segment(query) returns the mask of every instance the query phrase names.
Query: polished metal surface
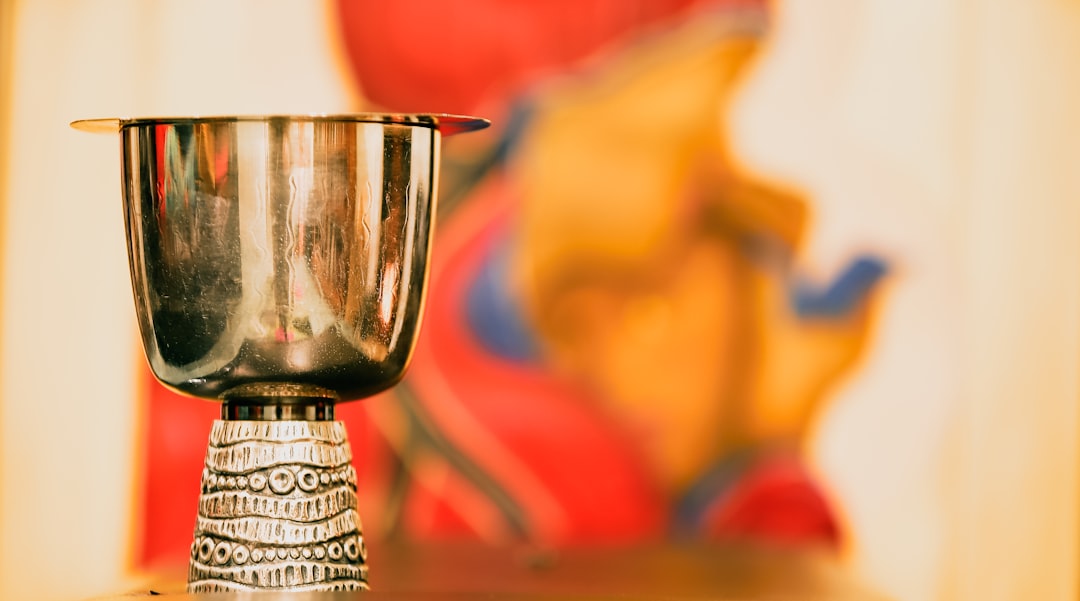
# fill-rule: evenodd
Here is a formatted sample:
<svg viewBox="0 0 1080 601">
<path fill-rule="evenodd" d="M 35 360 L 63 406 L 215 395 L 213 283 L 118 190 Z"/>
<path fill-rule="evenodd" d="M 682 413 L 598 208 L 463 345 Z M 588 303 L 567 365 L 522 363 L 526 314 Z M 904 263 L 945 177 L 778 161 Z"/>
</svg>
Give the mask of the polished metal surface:
<svg viewBox="0 0 1080 601">
<path fill-rule="evenodd" d="M 318 116 L 175 118 L 83 121 L 72 125 L 92 130 L 111 129 L 120 131 L 129 253 L 138 316 L 146 355 L 157 378 L 176 390 L 203 398 L 274 403 L 274 399 L 351 400 L 374 394 L 398 382 L 406 368 L 422 314 L 441 128 L 462 132 L 487 125 L 484 120 L 434 115 Z"/>
<path fill-rule="evenodd" d="M 152 117 L 83 119 L 74 121 L 70 124 L 75 129 L 91 133 L 117 133 L 121 128 L 130 125 L 149 124 L 184 123 L 196 121 L 209 122 L 263 122 L 273 119 L 300 120 L 315 120 L 327 122 L 357 122 L 391 124 L 419 125 L 438 128 L 442 135 L 446 136 L 484 129 L 491 124 L 486 119 L 467 116 L 435 113 L 428 114 L 380 113 L 352 113 L 343 114 L 279 115 L 243 115 L 195 117 L 191 116 L 175 117 L 166 116 Z"/>
<path fill-rule="evenodd" d="M 330 421 L 217 421 L 213 425 L 204 469 L 188 578 L 190 592 L 216 592 L 262 590 L 322 591 L 367 589 L 367 553 L 357 512 L 356 476 L 343 422 Z"/>
<path fill-rule="evenodd" d="M 314 398 L 291 398 L 279 395 L 284 391 L 281 384 L 274 385 L 274 392 L 277 396 L 272 397 L 273 402 L 267 402 L 266 398 L 257 396 L 232 397 L 221 404 L 221 420 L 272 421 L 333 421 L 335 412 L 335 403 L 331 400 Z"/>
<path fill-rule="evenodd" d="M 422 315 L 441 136 L 487 127 L 486 120 L 445 115 L 358 114 L 300 116 L 104 119 L 74 122 L 77 130 L 120 133 L 124 204 L 134 296 L 144 349 L 156 378 L 177 391 L 222 402 L 222 419 L 214 423 L 206 459 L 188 579 L 191 592 L 366 590 L 366 551 L 356 510 L 356 475 L 343 424 L 333 421 L 335 403 L 374 394 L 395 384 L 404 375 Z"/>
</svg>

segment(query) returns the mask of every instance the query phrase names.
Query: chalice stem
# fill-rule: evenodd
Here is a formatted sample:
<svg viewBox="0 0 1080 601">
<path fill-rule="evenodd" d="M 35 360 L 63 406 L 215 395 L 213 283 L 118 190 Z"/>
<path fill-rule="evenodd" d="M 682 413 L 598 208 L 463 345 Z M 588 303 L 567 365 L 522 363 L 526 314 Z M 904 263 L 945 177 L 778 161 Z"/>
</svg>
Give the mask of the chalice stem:
<svg viewBox="0 0 1080 601">
<path fill-rule="evenodd" d="M 203 474 L 187 584 L 189 592 L 214 592 L 274 590 L 310 591 L 367 589 L 366 549 L 357 512 L 356 475 L 344 423 L 332 420 L 332 411 L 326 412 L 331 420 L 307 421 L 216 420 L 212 426 Z"/>
</svg>

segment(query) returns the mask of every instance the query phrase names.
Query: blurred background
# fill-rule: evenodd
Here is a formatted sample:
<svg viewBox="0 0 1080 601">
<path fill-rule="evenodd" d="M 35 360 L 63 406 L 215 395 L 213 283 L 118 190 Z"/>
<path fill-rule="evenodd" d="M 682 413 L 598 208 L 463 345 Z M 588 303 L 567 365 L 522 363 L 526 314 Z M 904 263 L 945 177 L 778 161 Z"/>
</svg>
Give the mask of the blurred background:
<svg viewBox="0 0 1080 601">
<path fill-rule="evenodd" d="M 353 438 L 366 535 L 376 540 L 465 540 L 560 547 L 700 540 L 812 549 L 835 557 L 854 578 L 897 600 L 1071 598 L 1077 597 L 1080 250 L 1080 8 L 1076 0 L 908 0 L 660 0 L 274 1 L 0 0 L 0 597 L 72 600 L 115 591 L 187 559 L 206 437 L 218 406 L 177 396 L 153 382 L 138 345 L 124 248 L 117 139 L 69 130 L 74 119 L 117 116 L 412 111 L 478 114 L 494 121 L 486 132 L 446 141 L 426 321 L 408 378 L 392 392 L 338 408 Z"/>
</svg>

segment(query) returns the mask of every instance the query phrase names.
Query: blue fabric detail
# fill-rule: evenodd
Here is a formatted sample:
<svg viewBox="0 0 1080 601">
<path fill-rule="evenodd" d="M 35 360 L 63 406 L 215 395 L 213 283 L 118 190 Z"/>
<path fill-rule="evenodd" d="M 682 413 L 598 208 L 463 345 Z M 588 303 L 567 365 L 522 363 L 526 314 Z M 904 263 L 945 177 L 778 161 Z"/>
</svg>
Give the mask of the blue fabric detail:
<svg viewBox="0 0 1080 601">
<path fill-rule="evenodd" d="M 502 163 L 515 151 L 531 120 L 535 111 L 534 106 L 526 99 L 522 98 L 518 100 L 511 106 L 503 134 L 493 152 L 493 159 L 495 163 Z"/>
<path fill-rule="evenodd" d="M 485 254 L 479 271 L 473 280 L 467 284 L 465 303 L 465 323 L 484 348 L 502 358 L 524 362 L 535 360 L 538 356 L 534 335 L 508 289 L 509 254 L 508 243 L 497 243 Z M 493 168 L 506 162 L 516 149 L 534 113 L 534 107 L 528 99 L 522 98 L 513 103 L 502 136 L 478 173 L 477 179 Z"/>
<path fill-rule="evenodd" d="M 857 258 L 848 265 L 838 278 L 827 286 L 819 287 L 805 281 L 796 281 L 792 287 L 792 301 L 797 314 L 801 317 L 809 318 L 820 317 L 831 318 L 842 317 L 853 312 L 888 271 L 888 265 L 883 259 L 865 255 Z"/>
<path fill-rule="evenodd" d="M 700 530 L 706 513 L 739 479 L 747 470 L 756 455 L 753 451 L 746 449 L 734 452 L 714 465 L 696 480 L 689 490 L 685 492 L 675 505 L 674 521 L 672 534 L 679 536 L 691 536 Z"/>
<path fill-rule="evenodd" d="M 537 359 L 537 350 L 534 336 L 517 303 L 511 296 L 508 289 L 509 257 L 506 244 L 495 244 L 484 258 L 479 271 L 467 288 L 465 301 L 466 323 L 485 349 L 503 358 L 523 362 Z"/>
</svg>

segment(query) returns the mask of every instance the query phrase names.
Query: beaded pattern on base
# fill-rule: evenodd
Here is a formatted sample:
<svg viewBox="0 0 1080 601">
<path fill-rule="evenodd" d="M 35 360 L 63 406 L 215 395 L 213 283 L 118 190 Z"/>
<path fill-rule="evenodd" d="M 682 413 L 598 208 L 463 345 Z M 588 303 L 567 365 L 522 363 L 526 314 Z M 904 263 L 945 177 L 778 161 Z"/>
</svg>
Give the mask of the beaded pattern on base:
<svg viewBox="0 0 1080 601">
<path fill-rule="evenodd" d="M 216 420 L 212 428 L 202 483 L 188 578 L 189 592 L 218 592 L 268 590 L 319 591 L 367 589 L 366 550 L 356 509 L 356 473 L 351 464 L 351 452 L 342 422 L 273 421 L 269 422 Z"/>
</svg>

